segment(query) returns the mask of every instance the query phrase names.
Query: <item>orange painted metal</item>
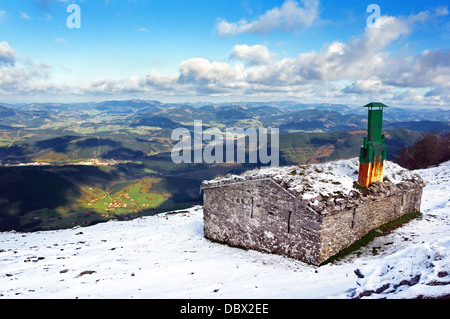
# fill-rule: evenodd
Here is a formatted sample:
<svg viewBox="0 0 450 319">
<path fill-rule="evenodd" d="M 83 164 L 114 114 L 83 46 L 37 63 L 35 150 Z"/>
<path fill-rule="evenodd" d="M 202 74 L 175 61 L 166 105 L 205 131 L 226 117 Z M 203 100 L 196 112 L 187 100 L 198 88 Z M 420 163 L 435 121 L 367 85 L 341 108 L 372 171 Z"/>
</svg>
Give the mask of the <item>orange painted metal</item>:
<svg viewBox="0 0 450 319">
<path fill-rule="evenodd" d="M 364 163 L 360 163 L 358 183 L 363 186 L 368 187 L 373 183 L 376 182 L 382 182 L 383 180 L 383 176 L 385 161 L 378 161 L 368 164 Z"/>
</svg>

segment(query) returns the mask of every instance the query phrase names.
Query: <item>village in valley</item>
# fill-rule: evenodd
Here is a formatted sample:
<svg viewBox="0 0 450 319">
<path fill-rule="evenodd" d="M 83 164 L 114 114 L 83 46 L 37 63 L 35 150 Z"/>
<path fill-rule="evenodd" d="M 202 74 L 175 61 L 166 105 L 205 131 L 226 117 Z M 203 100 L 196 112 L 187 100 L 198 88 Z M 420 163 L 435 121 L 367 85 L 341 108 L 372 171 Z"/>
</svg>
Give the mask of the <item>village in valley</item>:
<svg viewBox="0 0 450 319">
<path fill-rule="evenodd" d="M 84 160 L 75 162 L 61 163 L 40 162 L 40 161 L 35 162 L 23 163 L 13 164 L 9 163 L 5 163 L 5 164 L 0 162 L 0 166 L 9 167 L 13 167 L 20 166 L 18 167 L 33 166 L 69 166 L 73 165 L 88 166 L 115 166 L 121 163 L 126 163 L 129 161 L 123 161 L 111 159 L 112 160 L 96 159 L 91 159 L 87 160 Z"/>
</svg>

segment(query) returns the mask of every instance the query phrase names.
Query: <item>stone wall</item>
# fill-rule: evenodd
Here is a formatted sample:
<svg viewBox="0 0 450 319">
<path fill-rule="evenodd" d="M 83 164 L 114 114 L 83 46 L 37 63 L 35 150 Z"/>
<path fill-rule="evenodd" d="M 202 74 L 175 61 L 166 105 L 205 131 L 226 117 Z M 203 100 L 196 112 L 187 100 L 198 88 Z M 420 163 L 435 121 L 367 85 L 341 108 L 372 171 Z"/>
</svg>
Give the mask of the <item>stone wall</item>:
<svg viewBox="0 0 450 319">
<path fill-rule="evenodd" d="M 421 181 L 401 186 L 390 183 L 375 184 L 366 195 L 355 192 L 344 198 L 323 200 L 320 212 L 285 189 L 272 179 L 253 180 L 204 187 L 204 232 L 206 238 L 233 246 L 288 256 L 310 264 L 319 265 L 372 230 L 407 213 L 419 211 L 423 185 Z"/>
<path fill-rule="evenodd" d="M 319 247 L 320 216 L 271 179 L 259 180 L 225 185 L 220 187 L 204 188 L 204 229 L 205 237 L 216 241 L 243 248 L 285 255 L 309 262 L 316 260 Z"/>
<path fill-rule="evenodd" d="M 379 227 L 408 213 L 415 212 L 420 212 L 421 199 L 423 188 L 420 184 L 414 184 L 411 188 L 400 190 L 395 193 L 380 195 L 378 192 L 376 196 L 368 196 L 357 206 L 348 209 L 344 209 L 328 215 L 323 216 L 321 231 L 321 246 L 318 255 L 318 260 L 319 264 L 325 261 L 364 236 L 371 231 Z"/>
</svg>

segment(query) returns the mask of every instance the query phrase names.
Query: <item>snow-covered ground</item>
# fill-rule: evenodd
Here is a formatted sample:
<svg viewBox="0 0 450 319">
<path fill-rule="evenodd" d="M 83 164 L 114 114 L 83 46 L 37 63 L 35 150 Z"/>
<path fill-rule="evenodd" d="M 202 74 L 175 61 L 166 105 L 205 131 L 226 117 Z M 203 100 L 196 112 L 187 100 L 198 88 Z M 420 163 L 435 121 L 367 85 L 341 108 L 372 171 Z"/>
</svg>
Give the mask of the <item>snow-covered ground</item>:
<svg viewBox="0 0 450 319">
<path fill-rule="evenodd" d="M 194 207 L 185 212 L 147 217 L 125 222 L 114 221 L 89 227 L 66 230 L 31 233 L 0 233 L 0 298 L 146 298 L 237 298 L 241 299 L 342 298 L 362 297 L 367 298 L 396 298 L 437 297 L 450 294 L 450 161 L 439 167 L 415 171 L 429 184 L 425 187 L 422 203 L 423 218 L 411 222 L 387 236 L 378 238 L 362 250 L 337 263 L 317 267 L 284 257 L 239 249 L 208 241 L 203 236 L 202 207 Z M 371 254 L 374 248 L 378 251 L 377 255 Z"/>
</svg>

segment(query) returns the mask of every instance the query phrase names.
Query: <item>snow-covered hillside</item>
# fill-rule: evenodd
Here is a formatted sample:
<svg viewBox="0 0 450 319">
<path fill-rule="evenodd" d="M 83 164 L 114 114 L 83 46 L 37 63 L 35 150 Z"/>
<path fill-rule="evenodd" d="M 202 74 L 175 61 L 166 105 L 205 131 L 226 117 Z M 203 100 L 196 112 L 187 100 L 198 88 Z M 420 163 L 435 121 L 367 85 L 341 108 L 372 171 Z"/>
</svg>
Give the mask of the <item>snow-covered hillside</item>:
<svg viewBox="0 0 450 319">
<path fill-rule="evenodd" d="M 184 212 L 170 213 L 123 222 L 114 221 L 85 228 L 35 233 L 0 233 L 0 298 L 233 298 L 355 298 L 405 298 L 450 296 L 450 161 L 438 167 L 415 171 L 427 182 L 422 201 L 423 218 L 411 222 L 387 236 L 378 238 L 368 246 L 338 263 L 315 267 L 286 257 L 233 248 L 206 240 L 203 236 L 202 207 L 194 207 Z M 374 247 L 378 254 L 372 255 Z"/>
</svg>

